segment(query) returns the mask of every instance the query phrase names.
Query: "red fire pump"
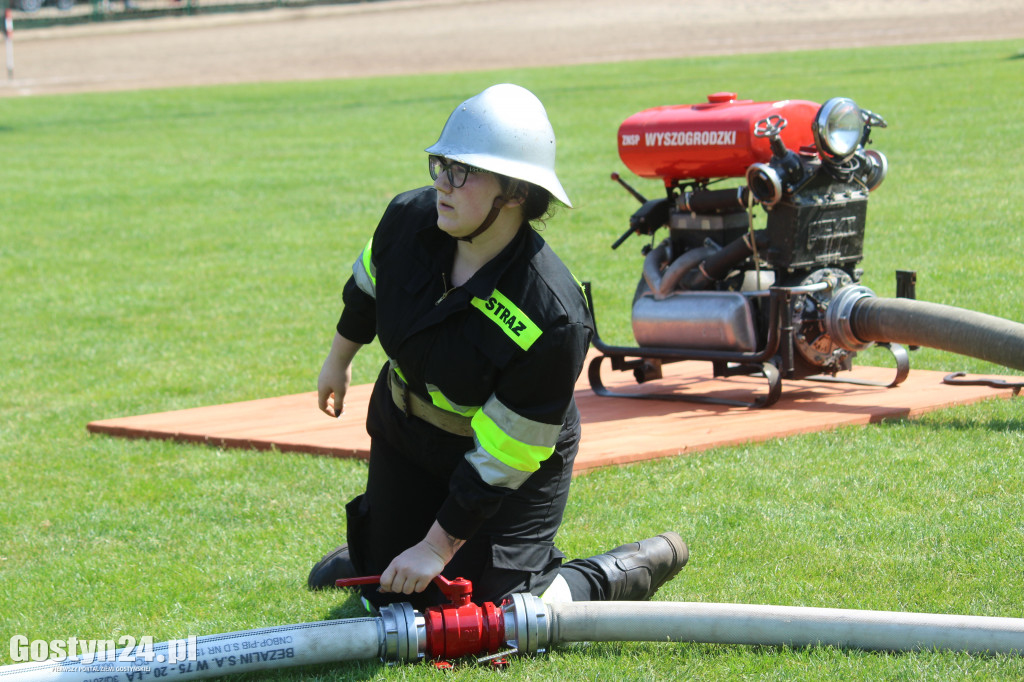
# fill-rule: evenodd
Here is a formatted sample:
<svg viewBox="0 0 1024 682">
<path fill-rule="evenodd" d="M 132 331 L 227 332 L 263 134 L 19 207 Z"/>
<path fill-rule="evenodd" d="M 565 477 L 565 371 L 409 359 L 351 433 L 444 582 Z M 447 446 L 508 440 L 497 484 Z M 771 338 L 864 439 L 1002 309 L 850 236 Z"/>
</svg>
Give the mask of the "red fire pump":
<svg viewBox="0 0 1024 682">
<path fill-rule="evenodd" d="M 619 155 L 628 168 L 643 178 L 662 178 L 668 196 L 648 201 L 614 173 L 614 177 L 644 204 L 631 218 L 629 230 L 612 246 L 616 249 L 631 234 L 651 235 L 662 226 L 669 227 L 668 239 L 644 246 L 643 276 L 634 297 L 631 320 L 638 348 L 610 347 L 597 338 L 594 345 L 605 354 L 590 365 L 590 380 L 596 392 L 609 395 L 600 378 L 600 360 L 610 356 L 614 370 L 632 370 L 639 383 L 660 377 L 662 363 L 690 359 L 711 360 L 716 375 L 761 374 L 769 381 L 768 393 L 749 405 L 768 406 L 780 397 L 782 378 L 802 378 L 849 369 L 857 348 L 846 348 L 831 335 L 825 313 L 835 292 L 859 281 L 868 195 L 884 180 L 887 164 L 883 154 L 865 149 L 872 127 L 885 127 L 883 119 L 842 97 L 820 104 L 803 100 L 755 102 L 724 92 L 711 95 L 705 104 L 655 107 L 632 115 L 621 124 L 618 134 Z M 910 366 L 904 348 L 890 345 L 897 360 L 896 385 L 904 379 Z M 753 208 L 759 205 L 768 213 L 766 229 L 754 231 Z M 724 179 L 742 177 L 746 183 L 726 189 L 712 188 Z M 706 400 L 696 396 L 677 396 L 683 399 Z"/>
<path fill-rule="evenodd" d="M 622 162 L 639 177 L 662 179 L 667 195 L 649 200 L 615 174 L 611 176 L 643 204 L 630 218 L 629 228 L 611 247 L 618 248 L 631 234 L 652 236 L 642 250 L 644 263 L 630 313 L 637 347 L 611 346 L 595 334 L 594 345 L 602 354 L 593 360 L 587 373 L 595 393 L 625 397 L 692 400 L 757 407 L 769 406 L 780 398 L 782 378 L 835 380 L 838 373 L 851 368 L 854 355 L 875 343 L 890 348 L 897 370 L 889 387 L 903 382 L 909 371 L 908 347 L 929 346 L 1024 369 L 1024 325 L 972 312 L 915 300 L 915 272 L 897 272 L 897 299 L 880 299 L 860 283 L 868 198 L 886 177 L 887 159 L 878 151 L 866 149 L 873 129 L 886 127 L 884 119 L 847 98 L 832 98 L 822 105 L 802 100 L 755 102 L 721 91 L 700 104 L 656 107 L 629 116 L 618 129 L 618 150 Z M 715 376 L 760 375 L 768 380 L 768 392 L 749 403 L 687 395 L 612 393 L 601 381 L 601 362 L 609 357 L 613 370 L 632 372 L 639 383 L 662 377 L 662 364 L 692 359 L 712 362 Z M 754 229 L 755 206 L 767 214 L 764 229 Z M 657 244 L 652 235 L 665 226 L 669 235 Z"/>
</svg>

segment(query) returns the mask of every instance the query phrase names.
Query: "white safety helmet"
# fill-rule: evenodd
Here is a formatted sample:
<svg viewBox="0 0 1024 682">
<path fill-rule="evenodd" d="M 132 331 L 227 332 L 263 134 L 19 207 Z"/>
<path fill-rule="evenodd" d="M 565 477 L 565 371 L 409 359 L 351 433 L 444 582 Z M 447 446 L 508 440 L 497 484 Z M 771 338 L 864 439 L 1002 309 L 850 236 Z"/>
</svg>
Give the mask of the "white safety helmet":
<svg viewBox="0 0 1024 682">
<path fill-rule="evenodd" d="M 449 117 L 437 142 L 424 151 L 491 172 L 532 183 L 545 189 L 556 199 L 568 207 L 572 206 L 555 173 L 555 135 L 544 108 L 539 99 L 527 89 L 511 84 L 498 84 L 490 87 L 459 105 Z"/>
</svg>

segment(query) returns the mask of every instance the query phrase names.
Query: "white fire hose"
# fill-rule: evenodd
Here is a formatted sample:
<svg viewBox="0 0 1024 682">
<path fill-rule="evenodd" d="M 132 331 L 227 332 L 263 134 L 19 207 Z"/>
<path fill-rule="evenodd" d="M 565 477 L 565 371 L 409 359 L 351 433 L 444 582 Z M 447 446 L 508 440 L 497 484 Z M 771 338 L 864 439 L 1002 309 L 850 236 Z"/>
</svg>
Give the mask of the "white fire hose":
<svg viewBox="0 0 1024 682">
<path fill-rule="evenodd" d="M 156 644 L 147 652 L 121 649 L 109 655 L 78 656 L 61 661 L 46 661 L 22 663 L 0 667 L 0 681 L 5 682 L 69 682 L 101 679 L 105 682 L 131 682 L 159 677 L 177 680 L 189 680 L 251 671 L 340 661 L 372 659 L 384 655 L 379 645 L 384 638 L 380 618 L 366 617 L 250 630 L 195 638 L 193 645 L 186 639 L 169 646 L 168 642 Z"/>
<path fill-rule="evenodd" d="M 469 655 L 544 653 L 555 645 L 574 642 L 627 641 L 718 643 L 797 647 L 822 645 L 857 649 L 891 651 L 944 650 L 983 654 L 1024 655 L 1024 619 L 1013 618 L 799 607 L 685 602 L 586 602 L 546 604 L 532 595 L 515 594 L 500 607 L 467 603 L 428 608 L 423 615 L 406 603 L 383 607 L 380 616 L 284 626 L 194 638 L 193 650 L 181 651 L 180 642 L 156 644 L 152 649 L 153 661 L 122 661 L 123 649 L 112 660 L 85 662 L 81 658 L 0 666 L 0 682 L 66 682 L 102 679 L 106 682 L 127 682 L 158 677 L 185 680 L 293 666 L 379 658 L 390 663 L 411 662 L 426 658 L 451 659 Z"/>
<path fill-rule="evenodd" d="M 795 647 L 823 645 L 845 648 L 886 651 L 944 650 L 983 654 L 1024 654 L 1024 618 L 1010 618 L 802 607 L 682 602 L 582 602 L 550 605 L 548 633 L 553 643 L 581 641 L 662 641 L 740 644 Z"/>
</svg>

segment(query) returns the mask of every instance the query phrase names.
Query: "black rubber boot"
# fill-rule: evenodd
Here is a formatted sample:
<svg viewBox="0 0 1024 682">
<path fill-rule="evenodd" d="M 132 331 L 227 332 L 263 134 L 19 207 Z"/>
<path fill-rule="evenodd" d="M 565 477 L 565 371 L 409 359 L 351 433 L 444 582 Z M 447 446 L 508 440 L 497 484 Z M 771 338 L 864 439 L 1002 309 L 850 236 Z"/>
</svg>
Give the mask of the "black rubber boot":
<svg viewBox="0 0 1024 682">
<path fill-rule="evenodd" d="M 609 588 L 604 598 L 610 601 L 640 601 L 649 599 L 664 584 L 673 578 L 688 561 L 688 547 L 675 532 L 667 532 L 652 538 L 620 546 L 603 554 L 592 557 L 588 560 L 598 566 L 607 578 Z"/>
<path fill-rule="evenodd" d="M 323 557 L 311 570 L 307 582 L 309 589 L 315 590 L 335 587 L 335 583 L 338 579 L 355 577 L 359 575 L 351 562 L 347 544 L 344 544 Z"/>
</svg>

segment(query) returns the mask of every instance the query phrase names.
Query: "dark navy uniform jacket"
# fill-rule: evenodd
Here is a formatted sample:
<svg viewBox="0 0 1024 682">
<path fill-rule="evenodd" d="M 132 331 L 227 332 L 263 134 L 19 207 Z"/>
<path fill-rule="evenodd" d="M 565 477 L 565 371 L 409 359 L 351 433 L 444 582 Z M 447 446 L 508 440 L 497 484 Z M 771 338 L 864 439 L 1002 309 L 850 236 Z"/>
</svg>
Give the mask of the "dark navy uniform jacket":
<svg viewBox="0 0 1024 682">
<path fill-rule="evenodd" d="M 537 232 L 525 224 L 510 244 L 462 286 L 450 290 L 450 273 L 457 241 L 437 227 L 436 190 L 427 187 L 400 194 L 390 203 L 369 243 L 355 263 L 343 293 L 344 307 L 336 331 L 356 343 L 370 343 L 376 335 L 393 366 L 411 389 L 440 408 L 471 417 L 475 438 L 458 441 L 468 446 L 447 464 L 439 457 L 438 467 L 451 467 L 449 495 L 435 517 L 446 531 L 458 538 L 469 538 L 511 492 L 517 490 L 567 438 L 579 439 L 579 415 L 572 395 L 594 330 L 581 286 Z M 374 391 L 386 390 L 386 382 L 378 381 Z"/>
</svg>

